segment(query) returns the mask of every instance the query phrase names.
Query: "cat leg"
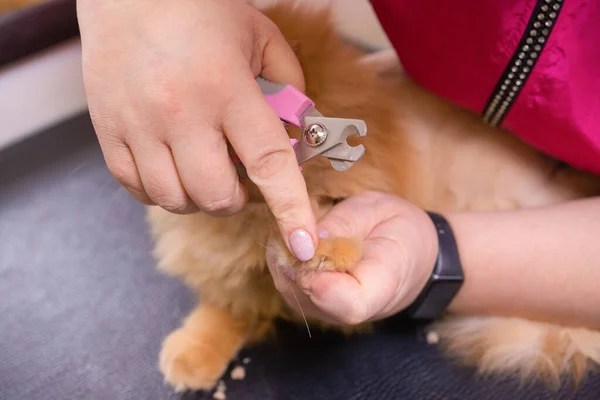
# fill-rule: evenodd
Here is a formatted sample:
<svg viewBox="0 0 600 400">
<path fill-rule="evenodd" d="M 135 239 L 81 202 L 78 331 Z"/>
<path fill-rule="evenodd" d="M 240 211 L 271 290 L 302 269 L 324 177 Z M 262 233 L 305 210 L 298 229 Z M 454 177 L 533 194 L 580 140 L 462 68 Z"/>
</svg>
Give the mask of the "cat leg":
<svg viewBox="0 0 600 400">
<path fill-rule="evenodd" d="M 166 380 L 176 391 L 193 390 L 205 390 L 212 389 L 225 372 L 230 363 L 249 337 L 257 341 L 257 336 L 266 331 L 264 322 L 259 324 L 249 318 L 244 319 L 235 317 L 225 309 L 206 304 L 200 304 L 186 319 L 181 327 L 169 334 L 163 342 L 159 360 L 160 369 Z M 256 327 L 260 332 L 254 332 Z"/>
</svg>

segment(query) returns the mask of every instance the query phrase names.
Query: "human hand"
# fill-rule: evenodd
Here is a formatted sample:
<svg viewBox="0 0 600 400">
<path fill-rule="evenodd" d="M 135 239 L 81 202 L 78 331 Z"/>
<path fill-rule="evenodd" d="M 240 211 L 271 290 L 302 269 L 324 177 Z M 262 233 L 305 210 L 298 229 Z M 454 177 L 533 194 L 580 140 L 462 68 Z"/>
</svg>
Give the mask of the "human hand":
<svg viewBox="0 0 600 400">
<path fill-rule="evenodd" d="M 169 2 L 153 0 L 97 1 L 79 1 L 77 5 L 82 41 L 84 78 L 91 117 L 109 169 L 119 182 L 138 200 L 149 205 L 157 205 L 176 213 L 188 213 L 200 210 L 215 215 L 229 215 L 240 210 L 247 200 L 247 189 L 240 181 L 228 153 L 228 141 L 246 168 L 249 179 L 258 187 L 276 219 L 287 246 L 301 259 L 311 259 L 317 238 L 314 218 L 303 179 L 287 134 L 277 115 L 265 100 L 255 79 L 258 74 L 273 81 L 292 84 L 301 91 L 304 87 L 303 74 L 296 56 L 276 26 L 265 16 L 241 0 L 184 0 Z"/>
<path fill-rule="evenodd" d="M 267 253 L 267 262 L 276 286 L 290 306 L 304 313 L 307 317 L 335 324 L 355 325 L 361 323 L 380 319 L 396 314 L 409 306 L 423 289 L 433 270 L 438 250 L 437 234 L 433 223 L 425 212 L 410 203 L 392 195 L 371 192 L 352 197 L 333 207 L 318 223 L 322 239 L 315 258 L 321 257 L 319 264 L 330 263 L 336 270 L 348 270 L 348 273 L 321 271 L 310 263 L 297 263 L 277 245 L 276 238 L 270 240 Z M 362 245 L 362 258 L 353 266 L 345 265 L 353 249 L 327 248 L 326 243 L 333 238 L 358 238 Z"/>
</svg>

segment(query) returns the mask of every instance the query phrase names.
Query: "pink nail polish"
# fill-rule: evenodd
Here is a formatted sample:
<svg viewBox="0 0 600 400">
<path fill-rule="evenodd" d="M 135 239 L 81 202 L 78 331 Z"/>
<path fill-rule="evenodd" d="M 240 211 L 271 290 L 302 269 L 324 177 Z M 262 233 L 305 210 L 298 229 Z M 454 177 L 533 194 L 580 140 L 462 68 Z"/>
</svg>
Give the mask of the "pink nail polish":
<svg viewBox="0 0 600 400">
<path fill-rule="evenodd" d="M 312 238 L 309 233 L 304 230 L 297 230 L 290 235 L 290 246 L 293 253 L 300 261 L 307 261 L 313 258 L 315 254 L 315 247 Z"/>
<path fill-rule="evenodd" d="M 293 148 L 294 147 L 297 145 L 298 141 L 297 139 L 291 138 L 290 137 L 290 142 Z"/>
</svg>

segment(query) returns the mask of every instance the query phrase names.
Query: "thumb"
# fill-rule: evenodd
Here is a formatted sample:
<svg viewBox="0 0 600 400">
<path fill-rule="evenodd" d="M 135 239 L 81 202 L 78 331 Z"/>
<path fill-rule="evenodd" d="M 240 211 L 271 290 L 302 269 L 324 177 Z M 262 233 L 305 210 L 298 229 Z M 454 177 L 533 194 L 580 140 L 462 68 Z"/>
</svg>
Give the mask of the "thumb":
<svg viewBox="0 0 600 400">
<path fill-rule="evenodd" d="M 398 215 L 402 215 L 397 198 L 393 195 L 377 192 L 366 192 L 353 196 L 337 204 L 326 214 L 320 220 L 318 224 L 320 230 L 326 231 L 334 236 L 349 237 L 357 237 L 363 240 L 381 223 Z"/>
</svg>

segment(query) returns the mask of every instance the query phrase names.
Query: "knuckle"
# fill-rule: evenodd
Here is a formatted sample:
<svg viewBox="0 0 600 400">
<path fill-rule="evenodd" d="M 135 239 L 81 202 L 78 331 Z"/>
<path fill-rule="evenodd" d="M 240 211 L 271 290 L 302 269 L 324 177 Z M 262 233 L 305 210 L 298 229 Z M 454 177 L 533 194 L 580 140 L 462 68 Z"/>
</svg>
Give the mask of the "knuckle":
<svg viewBox="0 0 600 400">
<path fill-rule="evenodd" d="M 204 203 L 202 207 L 206 212 L 214 212 L 227 211 L 234 206 L 234 202 L 233 197 L 227 197 L 227 198 L 211 201 Z"/>
<path fill-rule="evenodd" d="M 140 190 L 135 183 L 136 183 L 136 179 L 134 179 L 134 174 L 132 168 L 122 163 L 109 163 L 107 166 L 109 171 L 117 181 L 119 181 L 123 185 L 135 189 Z"/>
<path fill-rule="evenodd" d="M 153 205 L 155 204 L 145 191 L 142 185 L 133 185 L 123 184 L 122 186 L 135 198 L 142 203 L 148 205 Z"/>
<path fill-rule="evenodd" d="M 164 194 L 156 194 L 151 196 L 154 202 L 162 208 L 168 211 L 179 214 L 187 213 L 191 207 L 191 201 L 185 196 L 172 195 Z"/>
<path fill-rule="evenodd" d="M 146 192 L 155 204 L 168 211 L 175 213 L 185 213 L 190 209 L 191 201 L 182 187 L 178 187 L 168 180 L 161 176 L 156 175 L 145 184 Z"/>
<path fill-rule="evenodd" d="M 146 192 L 143 186 L 135 174 L 135 172 L 126 167 L 119 164 L 110 164 L 108 167 L 109 171 L 118 182 L 136 199 L 142 203 L 148 205 L 153 205 L 155 204 Z"/>
<path fill-rule="evenodd" d="M 291 158 L 291 154 L 290 151 L 283 149 L 275 150 L 264 154 L 259 157 L 253 163 L 252 161 L 247 169 L 250 178 L 253 180 L 263 181 L 271 179 L 283 170 Z"/>
<path fill-rule="evenodd" d="M 199 207 L 205 212 L 209 213 L 236 212 L 239 206 L 237 199 L 233 190 L 231 193 L 223 197 L 210 198 L 200 202 Z"/>
<path fill-rule="evenodd" d="M 279 195 L 275 202 L 270 206 L 271 211 L 279 224 L 283 224 L 290 216 L 289 213 L 293 210 L 298 210 L 302 205 L 297 198 L 292 196 L 286 195 Z"/>
<path fill-rule="evenodd" d="M 191 212 L 195 210 L 195 205 L 187 198 L 182 200 L 178 199 L 160 199 L 155 202 L 164 209 L 170 212 L 177 214 L 186 214 Z"/>
</svg>

